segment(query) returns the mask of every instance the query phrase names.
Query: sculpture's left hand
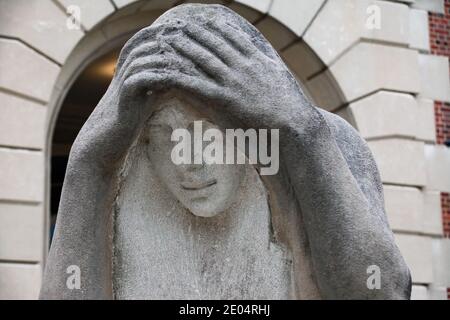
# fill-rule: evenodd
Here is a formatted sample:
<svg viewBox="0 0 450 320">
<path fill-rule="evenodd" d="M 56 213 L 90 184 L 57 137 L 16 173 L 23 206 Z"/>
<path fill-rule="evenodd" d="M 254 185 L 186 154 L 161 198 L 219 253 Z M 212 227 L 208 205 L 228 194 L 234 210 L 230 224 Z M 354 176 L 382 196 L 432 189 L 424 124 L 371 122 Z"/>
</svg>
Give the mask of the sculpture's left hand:
<svg viewBox="0 0 450 320">
<path fill-rule="evenodd" d="M 168 75 L 170 84 L 182 87 L 202 96 L 220 103 L 226 107 L 226 112 L 237 118 L 247 127 L 279 128 L 292 118 L 294 111 L 298 114 L 305 113 L 303 121 L 308 120 L 308 109 L 312 108 L 307 102 L 295 79 L 278 57 L 270 57 L 257 48 L 251 40 L 248 34 L 224 22 L 211 21 L 204 25 L 186 24 L 178 35 L 167 37 L 165 40 L 182 59 L 190 61 L 201 71 L 201 75 L 191 76 L 187 79 L 182 75 Z"/>
</svg>

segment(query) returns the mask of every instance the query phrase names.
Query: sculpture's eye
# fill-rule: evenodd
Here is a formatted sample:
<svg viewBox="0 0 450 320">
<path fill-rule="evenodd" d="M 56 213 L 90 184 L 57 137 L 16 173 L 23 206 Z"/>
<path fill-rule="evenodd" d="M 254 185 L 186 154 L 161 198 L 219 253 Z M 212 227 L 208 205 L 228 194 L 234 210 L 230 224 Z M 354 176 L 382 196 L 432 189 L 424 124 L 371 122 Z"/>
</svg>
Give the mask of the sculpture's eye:
<svg viewBox="0 0 450 320">
<path fill-rule="evenodd" d="M 150 133 L 156 133 L 154 132 L 161 133 L 169 133 L 171 134 L 174 129 L 170 126 L 169 125 L 156 123 L 157 124 L 151 124 L 148 129 Z"/>
<path fill-rule="evenodd" d="M 201 120 L 202 122 L 203 128 L 206 130 L 212 128 L 217 128 L 217 127 L 211 120 L 207 119 L 203 119 Z"/>
<path fill-rule="evenodd" d="M 198 123 L 201 123 L 202 129 L 204 131 L 211 128 L 217 128 L 217 125 L 216 125 L 210 120 L 206 118 L 201 118 L 199 119 L 194 121 L 189 124 L 186 129 L 192 132 L 193 132 L 196 121 Z"/>
<path fill-rule="evenodd" d="M 171 138 L 173 130 L 174 130 L 171 126 L 164 124 L 154 123 L 156 124 L 151 124 L 148 128 L 147 135 L 150 141 L 161 141 L 166 146 L 171 146 L 172 144 Z"/>
</svg>

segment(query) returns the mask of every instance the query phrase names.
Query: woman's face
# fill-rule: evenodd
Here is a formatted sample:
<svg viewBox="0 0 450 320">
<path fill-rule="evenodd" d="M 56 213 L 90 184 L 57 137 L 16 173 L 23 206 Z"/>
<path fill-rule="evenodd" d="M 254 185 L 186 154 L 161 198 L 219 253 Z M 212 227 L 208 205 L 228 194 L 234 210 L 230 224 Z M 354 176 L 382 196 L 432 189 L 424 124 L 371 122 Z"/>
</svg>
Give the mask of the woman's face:
<svg viewBox="0 0 450 320">
<path fill-rule="evenodd" d="M 171 156 L 173 148 L 179 142 L 171 141 L 172 132 L 176 129 L 185 129 L 189 131 L 191 136 L 191 146 L 196 138 L 203 147 L 207 146 L 200 137 L 193 134 L 194 121 L 202 121 L 203 131 L 213 128 L 219 130 L 217 126 L 199 116 L 193 110 L 189 110 L 183 106 L 179 99 L 174 98 L 167 101 L 162 109 L 152 116 L 148 124 L 148 155 L 154 170 L 160 179 L 177 199 L 194 215 L 204 217 L 212 217 L 228 209 L 233 202 L 239 189 L 243 166 L 236 164 L 195 164 L 175 164 L 172 160 Z M 226 148 L 222 149 L 225 157 Z M 192 157 L 195 149 L 192 147 Z"/>
</svg>

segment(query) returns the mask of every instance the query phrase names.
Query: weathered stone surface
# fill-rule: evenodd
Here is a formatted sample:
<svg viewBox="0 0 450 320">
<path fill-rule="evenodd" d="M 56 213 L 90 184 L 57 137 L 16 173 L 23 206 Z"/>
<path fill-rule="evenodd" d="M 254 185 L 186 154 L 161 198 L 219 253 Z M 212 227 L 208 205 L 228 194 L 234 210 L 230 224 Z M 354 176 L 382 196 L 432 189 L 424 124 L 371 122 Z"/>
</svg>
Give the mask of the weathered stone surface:
<svg viewBox="0 0 450 320">
<path fill-rule="evenodd" d="M 386 210 L 391 227 L 395 231 L 420 232 L 422 231 L 422 220 L 424 209 L 424 201 L 423 196 L 418 188 L 393 186 L 385 185 L 384 189 Z"/>
<path fill-rule="evenodd" d="M 78 6 L 81 14 L 79 23 L 87 30 L 91 29 L 102 20 L 115 11 L 115 9 L 110 0 L 98 0 L 94 1 L 88 0 L 57 0 L 67 9 L 71 6 Z"/>
<path fill-rule="evenodd" d="M 445 13 L 444 4 L 444 0 L 415 0 L 412 5 L 412 6 L 416 8 L 438 13 Z"/>
<path fill-rule="evenodd" d="M 409 13 L 410 18 L 409 35 L 409 46 L 412 48 L 424 51 L 430 51 L 429 25 L 428 16 L 428 12 L 423 10 L 411 9 Z"/>
<path fill-rule="evenodd" d="M 43 196 L 44 192 L 43 188 L 44 182 L 44 158 L 42 152 L 32 151 L 25 151 L 0 148 L 0 181 L 5 182 L 0 185 L 0 199 L 39 202 L 43 201 Z"/>
<path fill-rule="evenodd" d="M 441 287 L 446 288 L 450 287 L 450 239 L 444 239 L 433 239 L 432 243 L 432 247 L 433 263 L 434 284 L 437 288 Z"/>
<path fill-rule="evenodd" d="M 421 190 L 417 188 L 387 185 L 384 188 L 386 209 L 391 227 L 395 231 L 401 231 L 411 233 L 418 233 L 438 236 L 442 235 L 442 225 L 440 201 L 440 192 Z"/>
<path fill-rule="evenodd" d="M 27 264 L 5 263 L 0 263 L 0 299 L 3 300 L 8 299 L 13 300 L 17 299 L 24 300 L 30 300 L 35 299 L 38 297 L 41 280 L 42 269 L 41 265 L 35 264 Z"/>
<path fill-rule="evenodd" d="M 283 49 L 297 39 L 296 35 L 290 31 L 283 25 L 273 18 L 269 16 L 258 22 L 255 26 L 258 28 L 258 29 L 277 51 Z"/>
<path fill-rule="evenodd" d="M 147 10 L 151 10 L 164 9 L 172 7 L 177 1 L 178 0 L 153 0 L 148 3 L 145 4 L 139 9 L 143 11 Z"/>
<path fill-rule="evenodd" d="M 122 8 L 133 3 L 139 1 L 137 0 L 113 0 L 113 1 L 118 8 Z"/>
<path fill-rule="evenodd" d="M 86 59 L 88 59 L 92 52 L 96 51 L 101 49 L 102 45 L 106 44 L 108 40 L 105 35 L 105 33 L 100 27 L 94 31 L 91 31 L 87 37 L 83 38 L 79 45 L 72 52 L 67 62 L 61 70 L 59 74 L 55 85 L 55 89 L 61 92 L 66 89 L 70 81 L 73 74 Z M 55 103 L 54 101 L 50 101 L 48 105 L 49 107 L 53 107 Z M 48 110 L 48 117 L 53 114 L 53 110 Z M 51 97 L 59 96 L 55 94 Z"/>
<path fill-rule="evenodd" d="M 425 120 L 419 117 L 419 112 L 417 103 L 415 99 L 412 95 L 381 91 L 349 105 L 349 107 L 357 128 L 361 135 L 366 139 L 397 136 L 409 137 L 413 138 L 419 135 L 417 123 Z"/>
<path fill-rule="evenodd" d="M 71 51 L 83 35 L 83 31 L 78 28 L 67 28 L 68 17 L 64 11 L 59 8 L 56 3 L 50 0 L 18 0 L 14 1 L 0 1 L 0 34 L 14 38 L 18 38 L 48 56 L 60 63 L 64 63 Z"/>
<path fill-rule="evenodd" d="M 190 3 L 195 4 L 219 4 L 221 5 L 226 3 L 228 1 L 226 0 L 192 0 L 187 0 L 183 3 L 190 4 Z"/>
<path fill-rule="evenodd" d="M 123 18 L 131 18 L 138 14 L 141 10 L 144 11 L 143 8 L 144 6 L 149 4 L 148 2 L 142 1 L 136 1 L 118 10 L 112 15 L 108 18 L 108 22 L 116 22 L 116 20 L 119 20 Z M 159 7 L 158 6 L 158 1 L 154 3 L 155 7 Z M 160 9 L 164 8 L 162 3 L 161 5 L 160 3 Z M 169 5 L 170 1 L 165 2 Z M 158 10 L 159 9 L 155 8 L 154 10 Z M 152 3 L 153 1 L 149 2 Z"/>
<path fill-rule="evenodd" d="M 11 94 L 0 92 L 0 101 L 2 101 L 0 123 L 0 145 L 7 146 L 41 149 L 44 147 L 45 140 L 45 125 L 46 109 L 43 105 L 27 100 L 18 97 Z"/>
<path fill-rule="evenodd" d="M 130 32 L 130 30 L 139 29 L 144 27 L 148 25 L 149 21 L 153 21 L 163 12 L 156 10 L 152 10 L 150 11 L 145 11 L 138 13 L 140 14 L 117 17 L 117 19 L 114 19 L 114 23 L 108 24 L 102 27 L 102 31 L 108 39 L 114 39 L 115 37 L 122 36 L 126 32 Z"/>
<path fill-rule="evenodd" d="M 324 0 L 295 1 L 287 2 L 283 0 L 273 0 L 271 6 L 269 10 L 269 14 L 282 23 L 291 30 L 298 36 L 302 36 L 305 31 L 307 27 L 314 17 L 324 2 Z"/>
<path fill-rule="evenodd" d="M 409 299 L 411 283 L 408 268 L 396 245 L 384 211 L 381 180 L 373 157 L 367 145 L 354 129 L 339 117 L 313 106 L 275 50 L 252 25 L 226 7 L 214 5 L 182 5 L 168 11 L 130 39 L 121 51 L 115 75 L 109 88 L 80 132 L 72 148 L 63 189 L 55 234 L 47 263 L 41 294 L 42 298 L 90 299 L 131 298 L 267 298 Z M 282 170 L 265 177 L 262 159 L 257 165 L 221 164 L 174 164 L 171 136 L 175 129 L 184 129 L 194 133 L 194 152 L 199 137 L 195 135 L 195 121 L 201 121 L 221 134 L 226 128 L 264 129 L 279 130 L 279 154 L 273 150 L 272 155 L 279 158 Z M 375 264 L 383 271 L 384 284 L 380 290 L 370 290 L 367 285 L 367 269 Z M 82 289 L 72 290 L 66 286 L 66 269 L 72 265 L 79 266 L 82 277 Z M 277 138 L 271 138 L 270 148 L 277 144 Z"/>
<path fill-rule="evenodd" d="M 450 102 L 450 81 L 447 70 L 449 70 L 449 61 L 447 57 L 421 54 L 418 57 L 420 73 L 420 84 L 421 88 L 420 93 L 421 97 L 427 98 L 438 101 Z"/>
<path fill-rule="evenodd" d="M 423 98 L 416 98 L 409 94 L 397 93 L 384 91 L 381 91 L 362 99 L 356 101 L 346 108 L 339 110 L 339 114 L 357 128 L 361 135 L 367 139 L 375 139 L 395 137 L 410 138 L 430 142 L 435 142 L 436 138 L 434 103 L 432 100 Z"/>
<path fill-rule="evenodd" d="M 396 234 L 395 238 L 400 249 L 411 271 L 413 283 L 427 284 L 433 282 L 432 238 L 423 236 L 412 235 Z"/>
<path fill-rule="evenodd" d="M 0 68 L 2 71 L 0 74 L 0 87 L 40 100 L 46 102 L 49 100 L 54 84 L 60 68 L 55 64 L 18 41 L 6 39 L 0 39 Z M 17 68 L 10 68 L 11 64 L 17 66 Z M 43 73 L 47 77 L 41 77 Z M 29 81 L 24 81 L 25 78 Z"/>
<path fill-rule="evenodd" d="M 362 39 L 367 39 L 380 40 L 384 42 L 391 42 L 399 44 L 407 44 L 409 40 L 409 10 L 406 5 L 383 1 L 361 0 L 350 0 L 346 1 L 334 0 L 328 0 L 307 31 L 304 37 L 306 43 L 308 43 L 324 62 L 328 66 L 346 50 Z"/>
<path fill-rule="evenodd" d="M 430 234 L 440 236 L 442 236 L 443 230 L 441 200 L 440 192 L 436 191 L 430 191 L 424 190 L 424 209 L 422 219 L 423 232 L 426 234 Z"/>
<path fill-rule="evenodd" d="M 332 65 L 330 69 L 340 86 L 348 101 L 352 101 L 355 99 L 383 89 L 388 89 L 394 91 L 410 93 L 418 93 L 420 89 L 418 59 L 418 55 L 416 51 L 377 44 L 367 43 L 359 43 Z M 386 69 L 386 64 L 391 67 Z"/>
<path fill-rule="evenodd" d="M 428 294 L 428 290 L 426 286 L 418 285 L 413 285 L 412 288 L 411 296 L 411 300 L 428 300 L 429 298 Z"/>
<path fill-rule="evenodd" d="M 250 6 L 245 5 L 236 1 L 225 5 L 227 5 L 231 10 L 233 10 L 234 11 L 253 24 L 262 17 L 264 13 Z"/>
<path fill-rule="evenodd" d="M 325 71 L 318 74 L 313 77 L 305 83 L 305 86 L 314 98 L 316 103 L 322 108 L 328 111 L 334 111 L 338 108 L 343 106 L 348 101 L 337 82 L 336 79 L 329 69 L 326 69 Z"/>
<path fill-rule="evenodd" d="M 434 101 L 429 99 L 417 98 L 418 108 L 418 120 L 416 124 L 418 125 L 418 129 L 417 138 L 424 141 L 434 143 L 436 140 L 436 131 L 435 118 Z"/>
<path fill-rule="evenodd" d="M 448 300 L 447 287 L 439 287 L 431 285 L 430 287 L 429 285 L 428 295 L 430 300 Z"/>
<path fill-rule="evenodd" d="M 320 71 L 324 68 L 323 63 L 319 60 L 315 54 L 311 49 L 304 41 L 298 42 L 290 46 L 285 50 L 281 54 L 284 60 L 292 71 L 302 80 L 302 83 L 306 83 L 308 78 L 314 74 Z"/>
<path fill-rule="evenodd" d="M 44 235 L 42 230 L 44 230 L 44 213 L 41 205 L 10 204 L 6 203 L 0 203 L 0 260 L 37 262 L 42 261 L 44 242 Z"/>
<path fill-rule="evenodd" d="M 235 2 L 241 3 L 247 6 L 257 10 L 261 12 L 262 13 L 267 13 L 270 7 L 272 0 L 238 0 Z"/>
<path fill-rule="evenodd" d="M 449 148 L 443 145 L 426 145 L 425 148 L 426 170 L 427 182 L 427 188 L 431 190 L 446 192 L 450 192 L 450 152 Z"/>
<path fill-rule="evenodd" d="M 426 183 L 425 162 L 424 143 L 418 141 L 394 138 L 392 139 L 387 139 L 372 141 L 369 142 L 369 146 L 374 154 L 375 158 L 380 169 L 381 177 L 383 182 L 386 183 L 415 186 L 424 186 Z M 414 175 L 410 174 L 414 171 Z M 414 161 L 409 160 L 414 159 Z"/>
</svg>

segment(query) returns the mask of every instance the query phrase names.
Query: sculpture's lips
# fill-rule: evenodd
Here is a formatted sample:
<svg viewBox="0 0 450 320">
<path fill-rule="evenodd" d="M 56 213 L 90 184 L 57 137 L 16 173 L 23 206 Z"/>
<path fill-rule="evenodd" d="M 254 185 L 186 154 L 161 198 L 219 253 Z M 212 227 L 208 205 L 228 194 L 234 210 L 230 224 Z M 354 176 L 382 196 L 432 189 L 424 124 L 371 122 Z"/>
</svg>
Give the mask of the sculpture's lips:
<svg viewBox="0 0 450 320">
<path fill-rule="evenodd" d="M 183 189 L 188 190 L 198 190 L 206 188 L 214 185 L 217 184 L 217 180 L 216 179 L 212 179 L 210 180 L 209 180 L 201 182 L 182 182 L 181 185 Z"/>
</svg>

